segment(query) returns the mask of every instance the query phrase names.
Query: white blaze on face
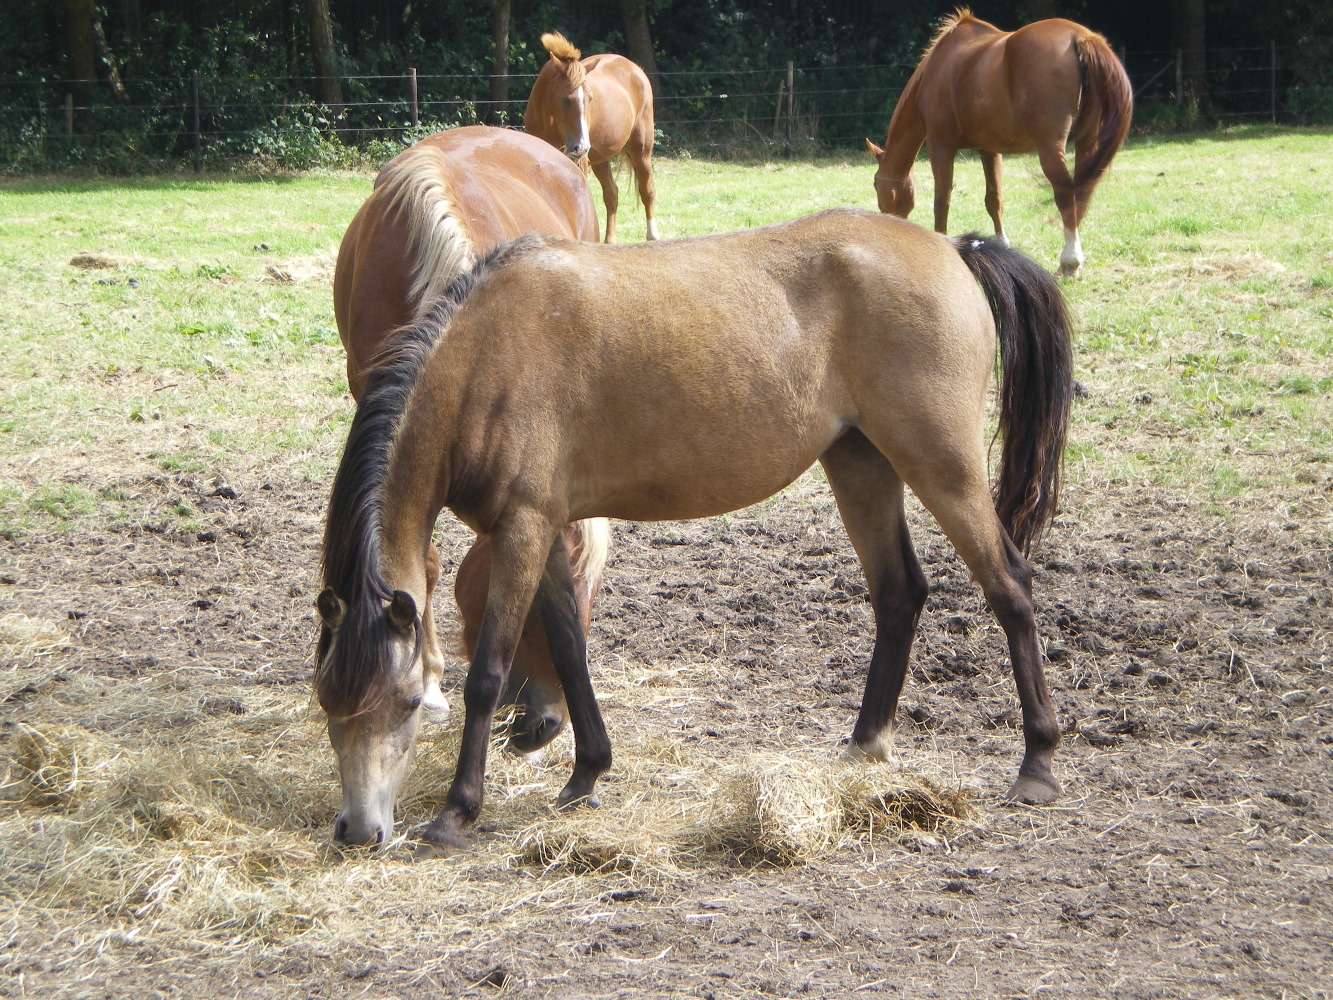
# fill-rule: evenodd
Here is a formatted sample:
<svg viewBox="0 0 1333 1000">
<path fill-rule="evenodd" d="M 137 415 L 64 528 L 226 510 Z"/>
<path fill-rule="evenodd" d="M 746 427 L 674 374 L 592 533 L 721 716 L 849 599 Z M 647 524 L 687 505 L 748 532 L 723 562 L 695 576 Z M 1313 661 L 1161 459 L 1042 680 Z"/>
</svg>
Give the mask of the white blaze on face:
<svg viewBox="0 0 1333 1000">
<path fill-rule="evenodd" d="M 577 130 L 573 135 L 567 137 L 566 143 L 568 156 L 578 158 L 588 154 L 590 147 L 590 142 L 588 130 L 586 87 L 580 86 L 571 95 L 573 112 L 576 116 Z"/>
</svg>

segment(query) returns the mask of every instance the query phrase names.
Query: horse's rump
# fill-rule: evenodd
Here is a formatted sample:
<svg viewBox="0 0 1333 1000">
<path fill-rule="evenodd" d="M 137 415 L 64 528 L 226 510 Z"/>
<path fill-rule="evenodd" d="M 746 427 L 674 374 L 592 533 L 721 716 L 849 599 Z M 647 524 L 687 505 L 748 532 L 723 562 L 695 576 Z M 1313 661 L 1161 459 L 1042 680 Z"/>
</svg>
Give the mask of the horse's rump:
<svg viewBox="0 0 1333 1000">
<path fill-rule="evenodd" d="M 377 176 L 374 189 L 350 225 L 340 247 L 334 282 L 335 315 L 348 357 L 353 394 L 360 394 L 364 371 L 391 330 L 420 318 L 455 278 L 498 245 L 525 232 L 546 232 L 578 239 L 597 239 L 598 223 L 584 177 L 566 158 L 535 138 L 514 130 L 472 125 L 428 136 L 388 162 Z"/>
</svg>

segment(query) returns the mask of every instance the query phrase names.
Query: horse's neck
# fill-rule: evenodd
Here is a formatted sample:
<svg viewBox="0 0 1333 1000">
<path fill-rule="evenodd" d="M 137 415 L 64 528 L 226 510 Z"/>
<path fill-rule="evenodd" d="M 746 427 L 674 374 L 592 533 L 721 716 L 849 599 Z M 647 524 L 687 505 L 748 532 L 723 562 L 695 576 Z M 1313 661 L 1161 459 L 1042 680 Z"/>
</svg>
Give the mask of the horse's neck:
<svg viewBox="0 0 1333 1000">
<path fill-rule="evenodd" d="M 905 178 L 909 175 L 918 152 L 926 138 L 926 125 L 917 103 L 920 81 L 919 70 L 911 77 L 901 93 L 887 128 L 884 144 L 884 169 L 895 177 Z"/>
</svg>

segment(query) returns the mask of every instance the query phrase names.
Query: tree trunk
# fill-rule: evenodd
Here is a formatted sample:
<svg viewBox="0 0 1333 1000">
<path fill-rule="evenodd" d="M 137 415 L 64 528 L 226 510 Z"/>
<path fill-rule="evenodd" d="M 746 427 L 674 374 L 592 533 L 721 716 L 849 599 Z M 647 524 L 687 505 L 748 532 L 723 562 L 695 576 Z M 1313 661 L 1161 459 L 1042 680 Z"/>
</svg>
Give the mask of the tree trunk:
<svg viewBox="0 0 1333 1000">
<path fill-rule="evenodd" d="M 96 78 L 96 46 L 93 27 L 95 16 L 94 0 L 61 0 L 60 5 L 65 61 L 65 69 L 69 90 L 77 107 L 84 110 L 93 97 L 93 82 Z M 81 126 L 87 124 L 88 112 L 80 109 L 76 114 L 76 123 Z"/>
<path fill-rule="evenodd" d="M 1172 0 L 1172 44 L 1181 51 L 1183 63 L 1182 81 L 1183 91 L 1181 96 L 1188 102 L 1195 104 L 1200 112 L 1208 113 L 1210 106 L 1208 90 L 1205 39 L 1205 0 Z"/>
<path fill-rule="evenodd" d="M 328 0 L 305 0 L 311 37 L 311 44 L 317 102 L 326 107 L 335 117 L 341 111 L 343 100 L 341 85 L 338 75 L 338 62 L 333 36 Z"/>
<path fill-rule="evenodd" d="M 619 0 L 625 25 L 627 56 L 641 67 L 649 79 L 652 88 L 655 106 L 661 95 L 661 81 L 655 58 L 647 15 L 647 0 Z"/>
<path fill-rule="evenodd" d="M 508 58 L 511 0 L 495 0 L 492 23 L 492 74 L 490 82 L 490 105 L 486 119 L 492 125 L 502 125 L 507 119 L 507 103 L 509 96 Z"/>
</svg>

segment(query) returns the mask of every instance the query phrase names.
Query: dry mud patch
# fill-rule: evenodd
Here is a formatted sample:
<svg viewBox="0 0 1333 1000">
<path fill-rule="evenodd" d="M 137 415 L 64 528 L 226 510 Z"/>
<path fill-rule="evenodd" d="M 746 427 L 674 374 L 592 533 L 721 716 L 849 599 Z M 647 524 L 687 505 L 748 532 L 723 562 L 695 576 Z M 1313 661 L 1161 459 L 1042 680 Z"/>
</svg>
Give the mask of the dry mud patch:
<svg viewBox="0 0 1333 1000">
<path fill-rule="evenodd" d="M 700 811 L 718 773 L 750 754 L 834 757 L 854 720 L 873 628 L 861 576 L 824 484 L 809 476 L 775 501 L 711 522 L 619 526 L 591 641 L 592 669 L 618 756 L 596 822 L 626 829 L 600 872 L 566 855 L 523 852 L 520 833 L 563 821 L 546 812 L 568 764 L 568 736 L 540 766 L 497 757 L 474 853 L 424 865 L 337 852 L 326 841 L 337 802 L 336 775 L 307 691 L 324 484 L 292 477 L 129 475 L 137 516 L 95 529 L 32 532 L 0 543 L 0 698 L 6 915 L 0 916 L 0 996 L 459 996 L 920 997 L 1328 997 L 1333 970 L 1333 665 L 1330 530 L 1323 520 L 1211 515 L 1170 494 L 1076 482 L 1036 562 L 1040 623 L 1065 742 L 1058 762 L 1067 796 L 1053 809 L 1004 808 L 998 801 L 1019 761 L 1019 719 L 1002 636 L 947 542 L 918 514 L 913 529 L 932 587 L 901 709 L 898 768 L 971 795 L 971 819 L 938 831 L 911 828 L 847 836 L 804 862 L 781 865 L 633 839 L 641 808 Z M 447 734 L 424 746 L 399 816 L 408 826 L 430 818 L 450 769 Z M 442 525 L 446 561 L 457 565 L 467 537 Z"/>
</svg>

